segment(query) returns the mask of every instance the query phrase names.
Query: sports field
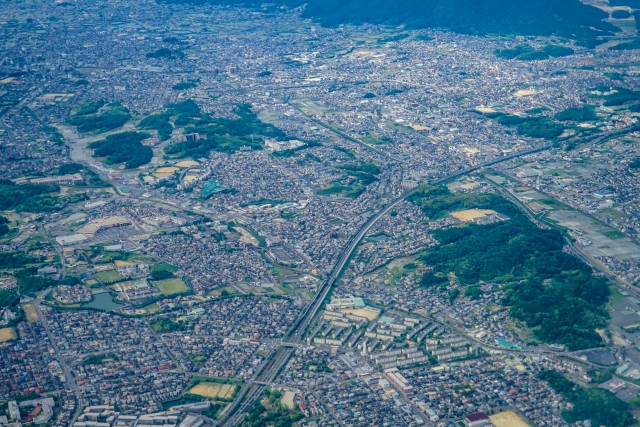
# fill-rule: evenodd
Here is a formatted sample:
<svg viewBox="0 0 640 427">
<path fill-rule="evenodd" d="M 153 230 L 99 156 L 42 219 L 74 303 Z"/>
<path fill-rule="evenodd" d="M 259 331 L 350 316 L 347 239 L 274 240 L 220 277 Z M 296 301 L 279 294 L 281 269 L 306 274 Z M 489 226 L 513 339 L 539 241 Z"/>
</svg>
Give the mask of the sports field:
<svg viewBox="0 0 640 427">
<path fill-rule="evenodd" d="M 157 287 L 164 295 L 171 295 L 179 293 L 187 292 L 188 289 L 185 283 L 179 278 L 172 278 L 163 280 L 151 282 L 153 286 Z"/>
<path fill-rule="evenodd" d="M 366 318 L 371 321 L 372 320 L 376 319 L 380 313 L 379 311 L 372 310 L 365 308 L 363 309 L 344 309 L 340 310 L 340 312 L 348 314 L 353 314 L 353 315 L 362 317 Z"/>
<path fill-rule="evenodd" d="M 9 327 L 10 328 L 4 328 L 0 329 L 0 343 L 6 342 L 11 340 L 15 340 L 17 337 L 15 330 L 13 328 Z"/>
<path fill-rule="evenodd" d="M 295 397 L 295 393 L 291 391 L 285 391 L 285 392 L 281 399 L 281 403 L 285 406 L 293 410 L 295 407 L 295 403 L 294 401 Z"/>
<path fill-rule="evenodd" d="M 506 411 L 493 415 L 489 416 L 492 423 L 497 427 L 530 427 L 530 425 L 516 413 L 511 411 Z"/>
<path fill-rule="evenodd" d="M 536 92 L 532 90 L 520 90 L 516 92 L 515 91 L 515 96 L 519 97 L 523 97 L 532 96 L 536 94 Z"/>
<path fill-rule="evenodd" d="M 107 271 L 102 271 L 94 274 L 94 277 L 103 283 L 109 284 L 117 281 L 123 279 L 123 278 L 117 271 L 113 270 L 105 270 Z"/>
<path fill-rule="evenodd" d="M 222 384 L 210 382 L 202 382 L 199 383 L 189 390 L 189 393 L 197 395 L 214 399 L 219 398 L 231 398 L 237 386 L 229 384 Z"/>
</svg>

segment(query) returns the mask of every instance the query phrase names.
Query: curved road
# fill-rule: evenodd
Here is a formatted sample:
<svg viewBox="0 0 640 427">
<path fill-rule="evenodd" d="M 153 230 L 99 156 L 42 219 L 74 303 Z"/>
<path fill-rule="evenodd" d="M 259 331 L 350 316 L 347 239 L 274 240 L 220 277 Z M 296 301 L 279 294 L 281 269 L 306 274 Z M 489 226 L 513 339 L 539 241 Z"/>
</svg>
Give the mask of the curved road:
<svg viewBox="0 0 640 427">
<path fill-rule="evenodd" d="M 329 276 L 311 303 L 303 313 L 298 321 L 284 341 L 292 343 L 300 342 L 308 326 L 322 305 L 325 299 L 362 239 L 375 223 L 397 205 L 419 190 L 420 186 L 407 191 L 393 200 L 376 214 L 369 219 L 349 241 L 342 251 L 338 260 Z M 245 390 L 249 390 L 253 384 L 258 385 L 245 397 L 242 393 L 238 398 L 234 406 L 241 405 L 234 411 L 232 407 L 227 414 L 234 414 L 222 418 L 217 425 L 228 425 L 232 426 L 239 422 L 246 411 L 250 406 L 260 395 L 265 386 L 264 384 L 257 384 L 253 381 L 245 385 Z M 490 166 L 516 158 L 551 148 L 553 143 L 515 153 L 468 168 L 451 173 L 431 183 L 436 184 Z M 267 383 L 274 378 L 287 361 L 292 350 L 288 350 L 283 352 L 271 366 L 262 383 Z"/>
</svg>

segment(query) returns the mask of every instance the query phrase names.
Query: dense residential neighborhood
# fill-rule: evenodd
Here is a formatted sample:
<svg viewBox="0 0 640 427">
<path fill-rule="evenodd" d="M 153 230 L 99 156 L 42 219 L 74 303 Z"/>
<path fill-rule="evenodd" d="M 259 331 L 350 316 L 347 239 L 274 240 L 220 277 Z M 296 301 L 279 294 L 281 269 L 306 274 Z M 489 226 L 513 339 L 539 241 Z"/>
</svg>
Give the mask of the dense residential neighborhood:
<svg viewBox="0 0 640 427">
<path fill-rule="evenodd" d="M 635 48 L 637 10 L 630 0 L 597 1 L 590 7 L 606 14 L 598 40 L 537 35 L 502 35 L 369 23 L 321 25 L 304 6 L 267 4 L 239 6 L 196 1 L 19 1 L 0 4 L 0 426 L 44 425 L 53 427 L 220 426 L 588 426 L 631 427 L 640 407 L 640 124 L 640 50 Z"/>
</svg>

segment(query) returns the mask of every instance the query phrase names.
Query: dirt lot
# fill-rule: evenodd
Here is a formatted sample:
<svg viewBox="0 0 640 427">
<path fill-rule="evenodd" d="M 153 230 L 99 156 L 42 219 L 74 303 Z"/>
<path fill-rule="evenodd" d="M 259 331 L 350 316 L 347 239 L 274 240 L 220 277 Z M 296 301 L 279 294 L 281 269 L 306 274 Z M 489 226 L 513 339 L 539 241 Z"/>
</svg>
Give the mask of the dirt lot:
<svg viewBox="0 0 640 427">
<path fill-rule="evenodd" d="M 201 382 L 189 390 L 189 393 L 211 398 L 228 398 L 232 397 L 236 387 L 235 385 L 213 383 L 209 382 Z"/>
<path fill-rule="evenodd" d="M 530 427 L 530 425 L 517 414 L 511 411 L 508 411 L 489 416 L 492 423 L 497 427 Z"/>
<path fill-rule="evenodd" d="M 12 328 L 4 328 L 0 329 L 0 343 L 1 343 L 16 339 L 17 337 L 15 330 Z"/>
<path fill-rule="evenodd" d="M 202 382 L 198 384 L 188 391 L 189 393 L 211 398 L 217 398 L 220 391 L 222 384 Z"/>
<path fill-rule="evenodd" d="M 342 309 L 344 310 L 339 310 L 343 313 L 352 314 L 357 316 L 364 317 L 370 320 L 374 320 L 375 319 L 379 316 L 379 312 L 373 310 L 365 309 Z"/>
<path fill-rule="evenodd" d="M 470 210 L 465 210 L 453 212 L 450 215 L 459 220 L 465 222 L 472 221 L 473 219 L 483 217 L 489 214 L 495 214 L 496 212 L 492 210 L 480 209 L 468 209 Z"/>
<path fill-rule="evenodd" d="M 25 313 L 28 322 L 30 323 L 39 321 L 40 319 L 35 307 L 32 303 L 27 303 L 23 305 L 23 309 Z"/>
</svg>

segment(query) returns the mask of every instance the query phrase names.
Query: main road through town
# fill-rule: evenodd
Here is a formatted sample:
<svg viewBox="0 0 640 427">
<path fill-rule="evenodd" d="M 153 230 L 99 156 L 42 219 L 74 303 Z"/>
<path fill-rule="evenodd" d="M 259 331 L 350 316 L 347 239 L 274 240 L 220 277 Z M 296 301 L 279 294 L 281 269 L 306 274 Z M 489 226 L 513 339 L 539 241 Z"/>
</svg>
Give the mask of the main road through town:
<svg viewBox="0 0 640 427">
<path fill-rule="evenodd" d="M 420 189 L 419 186 L 403 193 L 370 218 L 349 241 L 342 251 L 337 262 L 315 297 L 303 312 L 297 322 L 283 341 L 291 343 L 297 343 L 301 341 L 309 325 L 319 310 L 331 289 L 334 285 L 364 236 L 378 220 L 400 203 Z M 283 344 L 276 353 L 273 360 L 265 366 L 266 371 L 261 374 L 261 381 L 249 381 L 239 395 L 235 403 L 219 421 L 218 425 L 225 425 L 232 426 L 238 423 L 251 405 L 261 394 L 263 390 L 269 382 L 273 381 L 296 348 L 284 348 Z M 550 149 L 554 144 L 547 144 L 530 149 L 518 152 L 451 173 L 430 183 L 437 184 L 453 178 L 459 177 L 474 171 L 526 155 Z"/>
</svg>

